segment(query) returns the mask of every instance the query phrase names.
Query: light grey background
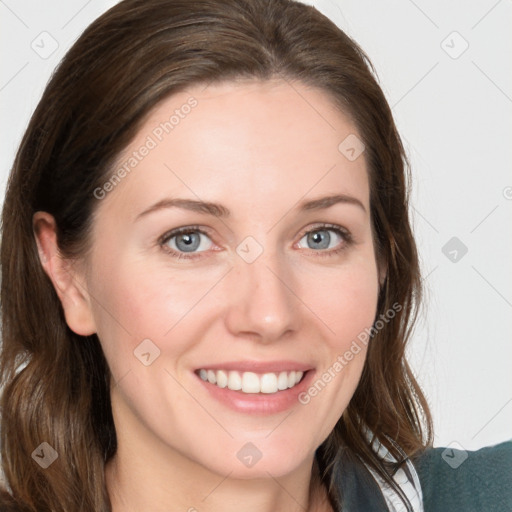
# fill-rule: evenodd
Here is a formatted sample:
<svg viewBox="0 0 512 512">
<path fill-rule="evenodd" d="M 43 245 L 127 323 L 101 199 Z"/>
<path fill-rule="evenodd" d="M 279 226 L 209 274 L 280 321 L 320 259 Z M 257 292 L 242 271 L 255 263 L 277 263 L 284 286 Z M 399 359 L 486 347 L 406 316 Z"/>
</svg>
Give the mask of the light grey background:
<svg viewBox="0 0 512 512">
<path fill-rule="evenodd" d="M 361 45 L 375 66 L 409 154 L 413 171 L 413 221 L 420 252 L 426 293 L 425 307 L 410 344 L 410 360 L 431 404 L 436 429 L 435 446 L 460 445 L 469 451 L 512 438 L 512 229 L 512 68 L 511 0 L 454 1 L 398 0 L 324 0 L 310 2 L 335 22 Z M 97 0 L 37 1 L 0 0 L 1 75 L 0 80 L 0 118 L 2 122 L 0 192 L 3 200 L 6 181 L 18 143 L 53 69 L 82 31 L 116 1 Z M 452 237 L 458 237 L 452 244 L 443 249 Z M 465 255 L 461 243 L 468 249 Z"/>
</svg>

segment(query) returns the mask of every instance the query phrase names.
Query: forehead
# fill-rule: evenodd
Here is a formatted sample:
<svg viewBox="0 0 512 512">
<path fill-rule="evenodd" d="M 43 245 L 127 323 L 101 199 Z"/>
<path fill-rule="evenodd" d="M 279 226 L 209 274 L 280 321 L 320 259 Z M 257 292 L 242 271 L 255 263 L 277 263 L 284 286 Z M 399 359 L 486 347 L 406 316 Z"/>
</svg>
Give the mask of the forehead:
<svg viewBox="0 0 512 512">
<path fill-rule="evenodd" d="M 110 176 L 124 167 L 122 180 L 117 180 L 105 202 L 114 205 L 122 199 L 122 205 L 136 211 L 157 197 L 186 193 L 207 200 L 226 199 L 255 207 L 264 206 L 260 200 L 273 203 L 281 198 L 286 201 L 327 192 L 353 193 L 368 207 L 368 185 L 364 154 L 352 161 L 339 147 L 347 138 L 359 136 L 351 119 L 337 108 L 326 93 L 298 82 L 290 82 L 283 80 L 253 81 L 194 86 L 167 98 L 158 104 L 147 117 L 135 138 L 120 156 Z"/>
</svg>

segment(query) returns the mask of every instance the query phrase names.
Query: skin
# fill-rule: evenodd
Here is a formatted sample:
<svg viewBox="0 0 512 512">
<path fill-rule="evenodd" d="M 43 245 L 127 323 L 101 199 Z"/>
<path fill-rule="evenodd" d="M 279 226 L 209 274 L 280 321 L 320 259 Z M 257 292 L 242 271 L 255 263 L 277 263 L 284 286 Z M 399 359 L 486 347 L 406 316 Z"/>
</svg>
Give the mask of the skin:
<svg viewBox="0 0 512 512">
<path fill-rule="evenodd" d="M 330 510 L 323 486 L 317 485 L 314 452 L 333 429 L 357 387 L 366 354 L 365 346 L 308 405 L 297 403 L 286 412 L 254 416 L 232 410 L 210 397 L 193 371 L 210 363 L 241 360 L 263 361 L 289 359 L 311 363 L 319 377 L 366 327 L 371 327 L 376 312 L 380 273 L 376 262 L 369 213 L 369 187 L 364 154 L 350 162 L 337 147 L 350 134 L 358 133 L 350 119 L 336 109 L 325 92 L 280 80 L 264 82 L 246 81 L 195 87 L 166 99 L 153 110 L 119 161 L 142 146 L 154 129 L 192 96 L 199 102 L 98 205 L 94 217 L 92 250 L 86 259 L 73 263 L 58 255 L 53 216 L 41 211 L 34 214 L 34 228 L 43 267 L 53 281 L 71 329 L 82 335 L 97 333 L 113 375 L 111 395 L 119 451 L 106 467 L 107 484 L 114 512 L 182 510 L 217 512 L 243 511 L 254 512 Z M 171 229 L 193 225 L 209 229 L 193 259 L 177 259 L 159 245 L 157 239 Z M 232 214 L 225 219 L 177 208 L 162 209 L 135 219 L 140 213 L 167 196 L 222 203 Z M 297 202 L 337 193 L 356 197 L 364 207 L 342 202 L 323 210 L 298 212 Z M 247 263 L 235 250 L 248 235 L 254 238 L 264 251 L 253 263 Z M 161 354 L 147 367 L 133 353 L 143 339 L 151 339 Z M 235 455 L 249 441 L 262 452 L 262 457 L 253 467 L 246 467 Z M 337 224 L 352 233 L 352 244 L 334 232 L 317 226 L 323 223 Z M 327 250 L 304 234 L 310 229 L 331 237 Z M 174 238 L 166 247 L 184 247 Z"/>
</svg>

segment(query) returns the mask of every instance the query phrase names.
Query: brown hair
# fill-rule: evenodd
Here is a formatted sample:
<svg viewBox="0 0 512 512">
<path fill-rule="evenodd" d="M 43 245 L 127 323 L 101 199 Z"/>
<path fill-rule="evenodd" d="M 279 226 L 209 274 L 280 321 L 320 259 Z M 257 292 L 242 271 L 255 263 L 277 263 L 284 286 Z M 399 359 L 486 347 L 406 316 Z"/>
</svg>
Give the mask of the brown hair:
<svg viewBox="0 0 512 512">
<path fill-rule="evenodd" d="M 166 97 L 193 84 L 243 79 L 275 79 L 296 80 L 326 92 L 341 110 L 352 118 L 366 147 L 364 154 L 369 172 L 371 216 L 378 261 L 383 262 L 388 274 L 379 296 L 376 320 L 395 304 L 402 305 L 396 316 L 373 335 L 358 388 L 328 439 L 317 449 L 317 460 L 332 503 L 342 502 L 331 481 L 333 464 L 342 449 L 370 465 L 392 485 L 388 467 L 379 459 L 362 433 L 366 425 L 402 464 L 404 458 L 389 436 L 410 458 L 432 444 L 432 422 L 429 408 L 405 358 L 405 347 L 418 313 L 421 287 L 417 253 L 408 218 L 408 162 L 388 104 L 374 76 L 374 69 L 363 51 L 335 24 L 312 7 L 292 0 L 123 0 L 92 23 L 71 48 L 53 74 L 32 117 L 13 163 L 2 213 L 1 294 L 3 344 L 0 363 L 2 468 L 12 497 L 4 490 L 4 499 L 14 502 L 18 511 L 108 512 L 111 508 L 104 477 L 104 465 L 116 452 L 116 437 L 110 403 L 110 373 L 97 336 L 79 336 L 67 326 L 60 301 L 40 262 L 31 220 L 35 211 L 46 211 L 55 217 L 60 252 L 68 258 L 79 258 L 88 251 L 96 199 L 93 192 L 111 175 L 116 158 L 134 137 L 148 112 Z M 43 441 L 48 443 L 59 453 L 58 459 L 44 471 L 30 456 Z"/>
</svg>

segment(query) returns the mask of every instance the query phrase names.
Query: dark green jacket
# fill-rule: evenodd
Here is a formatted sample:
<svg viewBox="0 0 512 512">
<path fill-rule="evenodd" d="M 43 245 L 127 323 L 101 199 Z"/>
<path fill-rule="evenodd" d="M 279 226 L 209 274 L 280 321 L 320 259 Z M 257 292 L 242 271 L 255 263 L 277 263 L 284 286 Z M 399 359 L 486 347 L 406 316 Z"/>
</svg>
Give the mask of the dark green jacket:
<svg viewBox="0 0 512 512">
<path fill-rule="evenodd" d="M 512 440 L 474 451 L 467 451 L 444 448 L 431 448 L 415 459 L 411 459 L 417 471 L 422 488 L 424 512 L 512 512 Z M 343 512 L 384 512 L 388 510 L 381 490 L 371 475 L 363 465 L 350 463 L 350 467 L 338 468 L 335 473 L 336 486 L 341 490 L 343 497 Z"/>
</svg>

